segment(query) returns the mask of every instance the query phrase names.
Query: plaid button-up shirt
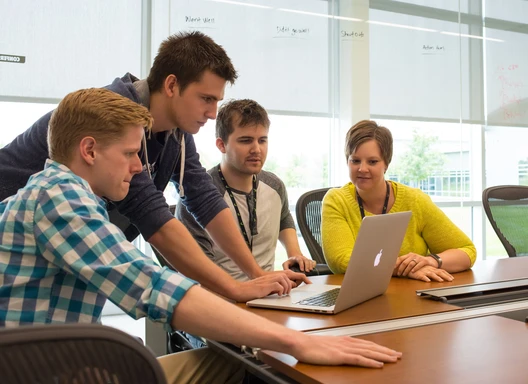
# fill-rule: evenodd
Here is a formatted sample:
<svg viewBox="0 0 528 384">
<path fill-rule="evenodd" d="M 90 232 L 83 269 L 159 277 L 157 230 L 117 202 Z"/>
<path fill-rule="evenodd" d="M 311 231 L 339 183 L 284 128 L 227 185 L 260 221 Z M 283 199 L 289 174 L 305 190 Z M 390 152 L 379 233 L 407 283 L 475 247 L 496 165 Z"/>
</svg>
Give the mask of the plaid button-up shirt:
<svg viewBox="0 0 528 384">
<path fill-rule="evenodd" d="M 107 298 L 135 319 L 146 316 L 153 321 L 169 324 L 175 307 L 195 282 L 165 268 L 161 268 L 126 240 L 122 232 L 110 222 L 103 200 L 95 195 L 87 182 L 73 173 L 65 166 L 48 159 L 44 170 L 32 176 L 25 187 L 19 190 L 17 194 L 0 203 L 0 327 L 11 327 L 33 323 L 99 322 L 102 308 Z"/>
</svg>

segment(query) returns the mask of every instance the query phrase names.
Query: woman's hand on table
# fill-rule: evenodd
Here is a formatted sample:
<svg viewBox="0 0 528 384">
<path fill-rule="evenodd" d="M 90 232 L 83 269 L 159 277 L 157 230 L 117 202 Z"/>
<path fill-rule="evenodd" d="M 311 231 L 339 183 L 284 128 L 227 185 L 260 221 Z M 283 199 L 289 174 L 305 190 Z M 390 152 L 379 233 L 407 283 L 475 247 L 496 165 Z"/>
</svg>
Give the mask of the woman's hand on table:
<svg viewBox="0 0 528 384">
<path fill-rule="evenodd" d="M 449 281 L 453 281 L 454 277 L 446 271 L 435 267 L 437 263 L 433 258 L 420 255 L 413 253 L 409 253 L 398 258 L 393 272 L 393 276 L 402 277 L 406 277 L 427 282 L 434 281 L 440 282 Z"/>
</svg>

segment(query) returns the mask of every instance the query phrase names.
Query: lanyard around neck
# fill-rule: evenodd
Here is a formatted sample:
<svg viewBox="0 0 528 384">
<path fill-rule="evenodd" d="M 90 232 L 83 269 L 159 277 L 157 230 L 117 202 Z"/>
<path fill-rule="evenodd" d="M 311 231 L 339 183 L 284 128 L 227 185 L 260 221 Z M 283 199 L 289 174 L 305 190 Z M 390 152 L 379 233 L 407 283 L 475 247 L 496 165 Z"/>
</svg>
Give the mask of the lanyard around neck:
<svg viewBox="0 0 528 384">
<path fill-rule="evenodd" d="M 390 195 L 390 185 L 386 180 L 386 195 L 382 212 L 382 214 L 386 214 Z M 365 217 L 364 209 L 363 206 L 363 202 L 356 188 L 356 196 L 358 203 L 362 219 Z"/>
<path fill-rule="evenodd" d="M 254 203 L 251 209 L 248 203 L 249 218 L 249 222 L 252 238 L 250 242 L 247 232 L 241 215 L 236 201 L 231 188 L 228 184 L 221 170 L 220 166 L 218 166 L 218 172 L 219 176 L 222 181 L 225 188 L 233 204 L 238 220 L 238 224 L 243 235 L 246 243 L 251 251 L 252 251 L 253 236 L 258 235 L 257 226 L 257 182 L 256 177 L 257 176 L 253 175 L 253 184 L 251 193 L 253 197 Z"/>
</svg>

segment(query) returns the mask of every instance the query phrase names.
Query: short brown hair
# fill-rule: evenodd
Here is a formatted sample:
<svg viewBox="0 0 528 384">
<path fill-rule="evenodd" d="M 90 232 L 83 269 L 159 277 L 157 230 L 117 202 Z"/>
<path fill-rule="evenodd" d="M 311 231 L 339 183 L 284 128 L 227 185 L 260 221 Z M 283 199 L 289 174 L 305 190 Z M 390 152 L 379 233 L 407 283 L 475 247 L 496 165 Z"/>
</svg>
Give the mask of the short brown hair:
<svg viewBox="0 0 528 384">
<path fill-rule="evenodd" d="M 190 83 L 200 81 L 204 71 L 208 70 L 232 84 L 234 83 L 238 76 L 236 71 L 230 59 L 224 49 L 210 38 L 201 32 L 195 31 L 193 32 L 182 32 L 172 35 L 162 42 L 160 46 L 147 80 L 149 86 L 150 92 L 155 92 L 161 90 L 165 79 L 171 74 L 175 75 L 179 87 L 180 95 Z"/>
<path fill-rule="evenodd" d="M 251 125 L 262 125 L 269 129 L 270 123 L 266 110 L 259 104 L 256 101 L 248 99 L 241 99 L 239 100 L 231 100 L 223 104 L 219 109 L 216 121 L 216 137 L 221 139 L 225 142 L 227 142 L 229 136 L 234 130 L 234 125 L 236 122 L 239 126 L 244 127 Z"/>
<path fill-rule="evenodd" d="M 118 141 L 123 135 L 128 125 L 139 125 L 151 129 L 153 120 L 152 116 L 146 108 L 118 94 L 103 88 L 91 88 L 70 93 L 62 100 L 54 111 L 51 117 L 48 130 L 48 138 L 49 158 L 66 165 L 71 160 L 74 149 L 84 137 L 91 136 L 103 145 Z"/>
<path fill-rule="evenodd" d="M 364 143 L 371 140 L 375 140 L 379 146 L 382 158 L 388 167 L 392 159 L 393 149 L 393 139 L 390 130 L 383 126 L 379 126 L 375 121 L 369 120 L 362 120 L 349 129 L 346 136 L 345 151 L 346 159 L 348 160 L 350 156 L 354 153 L 359 146 Z"/>
</svg>

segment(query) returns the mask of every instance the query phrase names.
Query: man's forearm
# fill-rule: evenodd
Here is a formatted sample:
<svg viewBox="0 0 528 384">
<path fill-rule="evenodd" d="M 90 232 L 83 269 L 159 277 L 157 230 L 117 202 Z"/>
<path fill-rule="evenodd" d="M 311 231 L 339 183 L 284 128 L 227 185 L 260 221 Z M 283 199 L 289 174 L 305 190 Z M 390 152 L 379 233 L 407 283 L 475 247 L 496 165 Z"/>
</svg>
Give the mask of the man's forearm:
<svg viewBox="0 0 528 384">
<path fill-rule="evenodd" d="M 300 248 L 296 232 L 296 230 L 292 228 L 287 228 L 280 231 L 279 235 L 279 239 L 282 244 L 286 250 L 288 257 L 297 256 L 302 255 L 302 252 Z"/>
<path fill-rule="evenodd" d="M 212 239 L 222 250 L 228 256 L 239 266 L 239 268 L 251 278 L 257 278 L 265 273 L 256 262 L 242 235 L 241 236 L 240 230 L 229 209 L 224 209 L 216 215 L 214 219 L 209 222 L 206 229 Z"/>
<path fill-rule="evenodd" d="M 232 304 L 218 299 L 211 294 L 198 287 L 192 287 L 175 309 L 171 324 L 174 329 L 181 329 L 193 334 L 219 341 L 242 345 L 257 346 L 278 351 L 291 353 L 291 346 L 296 340 L 298 333 L 239 308 Z"/>
<path fill-rule="evenodd" d="M 184 275 L 199 282 L 203 286 L 219 294 L 233 300 L 236 293 L 236 281 L 207 257 L 185 227 L 177 219 L 173 219 L 168 222 L 147 240 L 157 248 L 174 268 Z"/>
</svg>

